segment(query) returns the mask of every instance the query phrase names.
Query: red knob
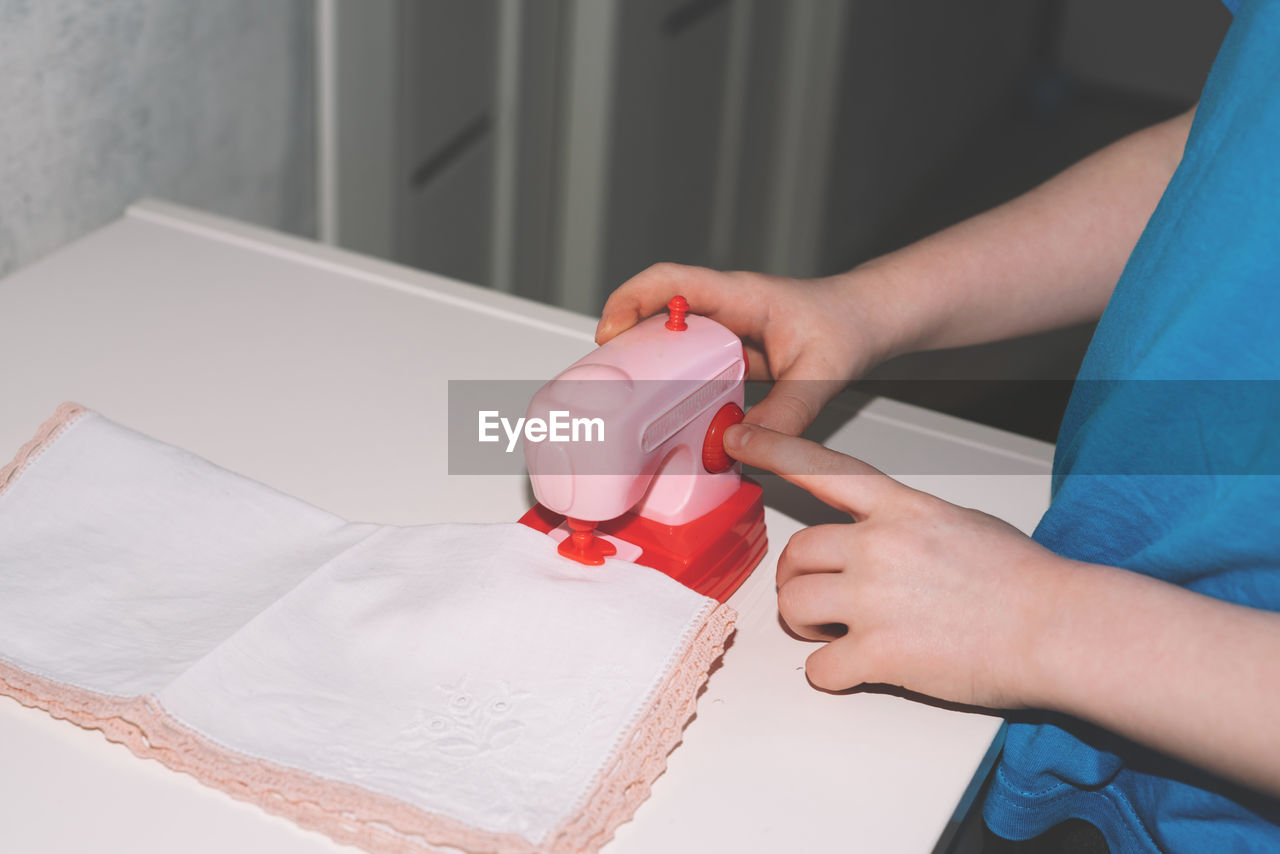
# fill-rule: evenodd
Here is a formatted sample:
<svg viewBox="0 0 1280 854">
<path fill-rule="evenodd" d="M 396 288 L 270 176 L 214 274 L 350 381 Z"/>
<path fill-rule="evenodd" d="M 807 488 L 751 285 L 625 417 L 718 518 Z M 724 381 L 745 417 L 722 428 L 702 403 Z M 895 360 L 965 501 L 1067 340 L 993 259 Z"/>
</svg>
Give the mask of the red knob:
<svg viewBox="0 0 1280 854">
<path fill-rule="evenodd" d="M 689 310 L 689 304 L 685 297 L 676 294 L 667 305 L 669 316 L 665 324 L 666 328 L 673 331 L 683 331 L 687 329 L 685 318 Z"/>
<path fill-rule="evenodd" d="M 702 458 L 704 469 L 713 474 L 726 471 L 734 465 L 734 460 L 728 455 L 724 447 L 724 432 L 728 427 L 741 422 L 745 416 L 743 410 L 734 403 L 727 403 L 721 407 L 713 417 L 706 433 L 702 450 Z"/>
</svg>

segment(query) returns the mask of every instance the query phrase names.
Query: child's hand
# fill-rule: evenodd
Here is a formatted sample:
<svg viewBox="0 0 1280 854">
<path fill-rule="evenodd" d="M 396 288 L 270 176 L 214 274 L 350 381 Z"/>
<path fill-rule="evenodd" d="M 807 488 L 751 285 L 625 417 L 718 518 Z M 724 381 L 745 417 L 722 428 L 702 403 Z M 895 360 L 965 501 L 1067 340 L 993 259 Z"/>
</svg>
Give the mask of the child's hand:
<svg viewBox="0 0 1280 854">
<path fill-rule="evenodd" d="M 814 686 L 835 691 L 867 683 L 886 683 L 954 702 L 1001 708 L 1024 706 L 1035 698 L 1035 642 L 1067 562 L 995 517 L 957 506 L 905 486 L 864 463 L 811 442 L 743 424 L 726 432 L 726 448 L 735 459 L 778 473 L 853 517 L 857 524 L 820 525 L 795 533 L 779 558 L 777 572 L 779 612 L 789 627 L 803 638 L 830 642 L 808 657 L 806 672 Z"/>
<path fill-rule="evenodd" d="M 674 264 L 656 264 L 637 275 L 617 289 L 606 302 L 595 338 L 600 345 L 647 317 L 662 311 L 672 296 L 682 293 L 689 301 L 693 312 L 715 319 L 745 340 L 752 379 L 773 379 L 778 381 L 764 401 L 751 409 L 745 419 L 790 434 L 798 434 L 814 420 L 822 406 L 848 382 L 864 373 L 881 358 L 880 348 L 872 343 L 871 326 L 853 299 L 848 284 L 829 280 L 800 280 L 742 272 L 723 272 Z"/>
</svg>

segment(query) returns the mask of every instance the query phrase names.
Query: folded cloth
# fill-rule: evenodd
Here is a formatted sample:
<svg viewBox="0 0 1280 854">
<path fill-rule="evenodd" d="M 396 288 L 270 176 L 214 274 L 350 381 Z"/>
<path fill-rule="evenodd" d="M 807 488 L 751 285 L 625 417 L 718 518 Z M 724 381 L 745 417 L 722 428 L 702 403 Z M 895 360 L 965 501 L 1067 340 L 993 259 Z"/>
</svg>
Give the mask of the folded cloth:
<svg viewBox="0 0 1280 854">
<path fill-rule="evenodd" d="M 618 559 L 590 568 L 560 558 L 550 538 L 517 524 L 398 527 L 351 523 L 71 404 L 64 404 L 0 474 L 0 692 L 122 742 L 136 752 L 342 841 L 374 851 L 430 851 L 441 845 L 477 852 L 593 851 L 643 802 L 692 713 L 697 693 L 732 629 L 733 612 L 654 571 Z"/>
</svg>

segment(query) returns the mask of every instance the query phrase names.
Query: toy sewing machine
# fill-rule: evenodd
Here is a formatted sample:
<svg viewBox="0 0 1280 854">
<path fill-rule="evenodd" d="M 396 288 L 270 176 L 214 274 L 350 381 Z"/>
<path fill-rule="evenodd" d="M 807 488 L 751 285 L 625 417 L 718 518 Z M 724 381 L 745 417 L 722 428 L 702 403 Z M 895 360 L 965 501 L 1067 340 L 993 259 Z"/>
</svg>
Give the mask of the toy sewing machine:
<svg viewBox="0 0 1280 854">
<path fill-rule="evenodd" d="M 715 321 L 688 313 L 688 301 L 676 296 L 668 305 L 669 315 L 650 318 L 606 343 L 559 374 L 536 393 L 525 417 L 563 426 L 563 441 L 525 442 L 526 460 L 537 502 L 519 521 L 560 541 L 559 552 L 567 559 L 598 566 L 610 555 L 657 569 L 700 593 L 724 601 L 743 582 L 764 555 L 767 546 L 760 486 L 740 475 L 740 467 L 724 452 L 724 429 L 742 420 L 746 356 L 739 338 Z"/>
</svg>

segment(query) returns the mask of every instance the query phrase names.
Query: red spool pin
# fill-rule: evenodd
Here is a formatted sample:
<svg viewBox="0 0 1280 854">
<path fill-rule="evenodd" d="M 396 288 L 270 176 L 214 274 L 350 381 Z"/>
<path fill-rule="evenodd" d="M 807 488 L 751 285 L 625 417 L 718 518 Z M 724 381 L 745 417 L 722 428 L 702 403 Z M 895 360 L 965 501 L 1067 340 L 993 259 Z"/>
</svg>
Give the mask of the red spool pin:
<svg viewBox="0 0 1280 854">
<path fill-rule="evenodd" d="M 689 304 L 685 297 L 676 294 L 667 305 L 669 316 L 665 324 L 666 328 L 673 331 L 683 331 L 688 328 L 685 318 L 689 311 Z"/>
</svg>

